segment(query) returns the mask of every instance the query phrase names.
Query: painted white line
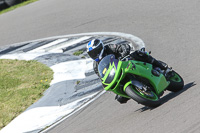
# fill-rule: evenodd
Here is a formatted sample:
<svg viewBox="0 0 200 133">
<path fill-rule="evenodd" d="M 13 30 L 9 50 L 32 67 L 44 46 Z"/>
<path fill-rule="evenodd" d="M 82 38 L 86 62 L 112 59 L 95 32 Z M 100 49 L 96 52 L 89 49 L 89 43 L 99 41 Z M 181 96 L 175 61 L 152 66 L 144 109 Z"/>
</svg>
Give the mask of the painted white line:
<svg viewBox="0 0 200 133">
<path fill-rule="evenodd" d="M 32 60 L 37 57 L 47 54 L 50 54 L 46 52 L 47 53 L 42 52 L 44 53 L 25 53 L 11 54 L 7 54 L 0 56 L 0 59 L 11 59 L 26 60 Z"/>
<path fill-rule="evenodd" d="M 50 43 L 43 46 L 37 48 L 30 51 L 29 50 L 30 53 L 37 52 L 46 52 L 45 49 L 46 48 L 50 47 L 57 44 L 67 41 L 69 39 L 60 39 L 56 40 Z"/>
<path fill-rule="evenodd" d="M 51 82 L 50 84 L 52 85 L 53 84 L 64 81 L 68 80 L 77 79 L 81 79 L 85 78 L 85 75 L 86 71 L 92 70 L 93 66 L 94 65 L 90 62 L 88 65 L 88 61 L 90 60 L 83 59 L 85 60 L 70 61 L 57 64 L 51 67 L 50 67 L 54 72 L 54 78 Z"/>
<path fill-rule="evenodd" d="M 54 48 L 50 50 L 49 51 L 49 52 L 56 53 L 62 53 L 63 52 L 62 48 L 63 48 L 76 44 L 80 42 L 88 39 L 92 37 L 90 36 L 85 36 L 80 38 L 79 38 L 75 40 L 67 42 L 60 44 L 60 46 L 56 48 Z"/>
<path fill-rule="evenodd" d="M 89 59 L 86 59 L 86 69 L 85 73 L 90 72 L 94 71 L 93 70 L 93 61 L 90 57 Z"/>
<path fill-rule="evenodd" d="M 87 102 L 96 95 L 97 95 L 98 92 L 97 92 L 85 97 L 71 103 L 61 106 L 55 106 L 39 107 L 28 110 L 21 114 L 4 128 L 0 131 L 2 133 L 14 133 L 33 132 L 38 132 L 48 126 L 52 124 L 56 121 L 60 120 L 65 116 L 71 115 L 72 112 L 77 109 L 82 108 L 82 106 L 86 106 L 85 103 L 88 104 Z"/>
<path fill-rule="evenodd" d="M 129 40 L 131 43 L 131 44 L 134 48 L 134 49 L 138 50 L 136 49 L 140 49 L 144 47 L 145 47 L 145 42 L 144 44 L 143 40 L 136 36 L 129 34 L 118 32 L 90 32 L 92 33 L 87 33 L 75 34 L 67 35 L 57 36 L 51 37 L 40 39 L 29 41 L 18 43 L 12 44 L 12 46 L 17 46 L 19 45 L 28 43 L 38 41 L 43 41 L 53 39 L 58 39 L 67 38 L 74 37 L 89 36 L 114 36 L 124 38 L 125 40 Z"/>
<path fill-rule="evenodd" d="M 63 121 L 71 116 L 80 110 L 84 108 L 97 99 L 106 92 L 104 89 L 103 91 L 98 94 L 98 95 L 91 99 L 86 103 L 82 105 L 82 106 L 75 110 L 71 113 L 63 118 L 52 125 L 41 132 L 42 133 L 44 133 L 51 129 L 62 122 Z"/>
</svg>

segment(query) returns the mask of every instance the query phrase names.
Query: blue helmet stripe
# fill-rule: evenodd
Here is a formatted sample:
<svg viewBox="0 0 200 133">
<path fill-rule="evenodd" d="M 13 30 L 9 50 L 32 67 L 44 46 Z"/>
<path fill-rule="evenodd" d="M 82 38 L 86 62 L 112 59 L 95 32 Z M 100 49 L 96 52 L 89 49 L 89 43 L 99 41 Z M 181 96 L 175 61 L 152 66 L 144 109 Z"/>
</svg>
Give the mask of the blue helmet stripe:
<svg viewBox="0 0 200 133">
<path fill-rule="evenodd" d="M 99 62 L 100 61 L 98 57 L 97 59 L 94 60 L 97 62 Z"/>
<path fill-rule="evenodd" d="M 91 47 L 89 47 L 89 51 L 90 51 L 94 48 Z"/>
<path fill-rule="evenodd" d="M 90 46 L 92 41 L 91 40 L 88 44 L 88 46 Z"/>
</svg>

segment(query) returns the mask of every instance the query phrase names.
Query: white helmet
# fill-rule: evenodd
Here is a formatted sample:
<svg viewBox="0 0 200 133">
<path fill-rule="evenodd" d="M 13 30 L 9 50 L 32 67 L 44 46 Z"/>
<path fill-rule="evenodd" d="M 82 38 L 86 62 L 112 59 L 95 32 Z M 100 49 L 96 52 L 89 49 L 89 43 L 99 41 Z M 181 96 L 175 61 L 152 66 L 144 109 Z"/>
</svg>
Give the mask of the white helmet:
<svg viewBox="0 0 200 133">
<path fill-rule="evenodd" d="M 90 41 L 87 45 L 87 52 L 90 57 L 94 60 L 98 62 L 99 61 L 103 58 L 102 57 L 104 50 L 104 45 L 102 41 L 98 39 L 94 39 Z"/>
</svg>

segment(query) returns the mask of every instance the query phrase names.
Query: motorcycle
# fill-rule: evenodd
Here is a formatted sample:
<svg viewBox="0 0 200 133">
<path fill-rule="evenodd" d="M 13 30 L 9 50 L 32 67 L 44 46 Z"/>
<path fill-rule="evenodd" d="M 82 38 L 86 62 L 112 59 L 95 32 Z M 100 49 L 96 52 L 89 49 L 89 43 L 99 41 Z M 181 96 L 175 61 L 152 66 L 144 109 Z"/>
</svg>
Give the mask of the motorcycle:
<svg viewBox="0 0 200 133">
<path fill-rule="evenodd" d="M 170 75 L 165 75 L 163 70 L 162 70 L 157 67 L 152 66 L 152 64 L 146 63 L 141 61 L 131 60 L 130 59 L 130 55 L 120 60 L 116 59 L 114 55 L 110 54 L 110 55 L 105 56 L 100 62 L 98 66 L 98 72 L 105 90 L 114 92 L 116 94 L 126 98 L 131 98 L 140 104 L 142 104 L 149 107 L 156 107 L 160 105 L 161 103 L 160 97 L 162 96 L 165 90 L 168 90 L 174 92 L 180 91 L 183 87 L 184 86 L 184 82 L 182 78 L 178 73 L 173 70 L 170 73 Z M 163 63 L 165 62 L 160 62 Z"/>
</svg>

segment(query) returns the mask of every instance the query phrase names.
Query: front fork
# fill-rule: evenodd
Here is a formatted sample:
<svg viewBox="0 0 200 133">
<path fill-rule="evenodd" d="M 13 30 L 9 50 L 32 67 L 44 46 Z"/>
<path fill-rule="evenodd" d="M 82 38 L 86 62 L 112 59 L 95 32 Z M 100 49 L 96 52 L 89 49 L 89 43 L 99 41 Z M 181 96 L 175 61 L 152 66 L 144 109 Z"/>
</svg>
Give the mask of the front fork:
<svg viewBox="0 0 200 133">
<path fill-rule="evenodd" d="M 143 86 L 145 85 L 140 82 L 136 80 L 132 80 L 130 81 L 125 84 L 123 89 L 125 93 L 125 89 L 130 85 L 136 86 L 137 87 L 142 90 L 146 90 L 147 88 Z"/>
<path fill-rule="evenodd" d="M 140 92 L 145 92 L 149 90 L 149 91 L 153 91 L 151 88 L 142 83 L 137 80 L 132 80 L 128 82 L 124 85 L 123 90 L 125 93 L 125 89 L 130 85 L 134 85 L 132 86 L 138 87 L 136 88 L 140 90 Z M 164 91 L 163 91 L 158 95 L 157 96 L 159 97 L 163 95 L 164 93 Z"/>
</svg>

